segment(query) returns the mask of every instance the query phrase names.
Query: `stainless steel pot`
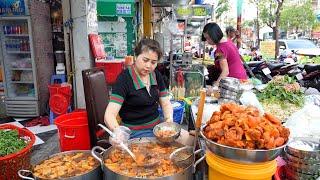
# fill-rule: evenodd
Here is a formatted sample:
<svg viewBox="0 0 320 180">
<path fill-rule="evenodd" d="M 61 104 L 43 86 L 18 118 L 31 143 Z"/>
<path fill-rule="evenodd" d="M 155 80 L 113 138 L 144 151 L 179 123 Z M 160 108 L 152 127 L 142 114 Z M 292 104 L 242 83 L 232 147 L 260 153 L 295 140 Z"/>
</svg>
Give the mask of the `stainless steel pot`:
<svg viewBox="0 0 320 180">
<path fill-rule="evenodd" d="M 89 180 L 93 179 L 98 180 L 102 178 L 102 174 L 100 166 L 97 166 L 97 167 L 90 171 L 84 174 L 79 175 L 68 178 L 60 178 L 60 180 Z M 46 179 L 38 177 L 33 174 L 33 170 L 19 170 L 18 173 L 19 177 L 23 178 L 21 179 L 36 180 L 53 180 L 51 179 Z M 58 156 L 64 154 L 68 154 L 80 152 L 89 154 L 92 152 L 88 150 L 75 150 L 73 151 L 68 151 L 59 153 L 52 155 L 47 159 L 49 159 L 55 156 Z M 29 177 L 27 176 L 31 175 L 34 177 Z M 40 165 L 44 160 L 39 163 Z"/>
<path fill-rule="evenodd" d="M 290 154 L 296 157 L 298 157 L 302 159 L 313 159 L 320 160 L 320 140 L 315 138 L 308 138 L 303 137 L 299 137 L 295 138 L 287 144 L 286 151 Z"/>
<path fill-rule="evenodd" d="M 101 162 L 102 167 L 104 174 L 104 180 L 110 180 L 108 179 L 117 180 L 144 180 L 149 178 L 135 177 L 129 177 L 118 173 L 113 171 L 106 166 L 105 167 L 104 160 L 108 157 L 109 153 L 113 150 L 113 147 L 111 147 L 106 150 L 101 147 L 97 146 L 92 149 L 92 154 L 95 158 Z M 157 178 L 154 179 L 159 180 L 192 180 L 192 176 L 194 168 L 206 157 L 204 156 L 203 156 L 197 160 L 194 164 L 194 165 L 191 163 L 179 173 L 168 176 L 164 176 Z M 139 143 L 156 142 L 156 138 L 150 137 L 143 137 L 145 138 L 140 138 L 130 139 L 129 144 L 135 143 Z M 100 152 L 96 151 L 98 150 L 102 152 Z"/>
<path fill-rule="evenodd" d="M 201 131 L 200 130 L 201 135 L 205 141 L 207 149 L 214 153 L 215 154 L 228 159 L 246 163 L 253 163 L 266 162 L 274 160 L 277 156 L 279 156 L 286 144 L 276 148 L 268 150 L 253 150 L 237 148 L 219 144 L 211 140 L 207 139 L 203 133 L 203 129 L 206 125 L 202 126 Z"/>
</svg>

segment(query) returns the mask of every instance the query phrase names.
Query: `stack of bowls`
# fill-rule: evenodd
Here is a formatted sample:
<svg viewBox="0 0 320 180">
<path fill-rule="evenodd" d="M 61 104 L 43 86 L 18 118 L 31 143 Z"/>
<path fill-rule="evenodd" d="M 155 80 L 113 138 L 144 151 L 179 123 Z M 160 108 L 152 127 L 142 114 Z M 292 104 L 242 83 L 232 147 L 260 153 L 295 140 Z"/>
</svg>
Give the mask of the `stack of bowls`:
<svg viewBox="0 0 320 180">
<path fill-rule="evenodd" d="M 220 96 L 219 103 L 230 102 L 234 102 L 239 103 L 239 99 L 242 93 L 242 89 L 240 87 L 240 82 L 238 79 L 230 77 L 222 78 L 219 84 Z"/>
<path fill-rule="evenodd" d="M 286 148 L 285 147 L 284 159 L 286 160 L 287 164 L 285 170 L 287 179 L 317 179 L 320 175 L 320 140 L 318 139 L 306 138 L 296 138 L 289 142 L 288 144 Z"/>
</svg>

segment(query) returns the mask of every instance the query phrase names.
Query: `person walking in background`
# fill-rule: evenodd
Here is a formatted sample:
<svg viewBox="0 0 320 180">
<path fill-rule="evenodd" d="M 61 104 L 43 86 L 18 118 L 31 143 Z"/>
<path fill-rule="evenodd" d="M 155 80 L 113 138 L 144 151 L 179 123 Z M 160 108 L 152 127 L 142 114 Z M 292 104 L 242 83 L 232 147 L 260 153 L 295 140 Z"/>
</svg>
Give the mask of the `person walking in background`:
<svg viewBox="0 0 320 180">
<path fill-rule="evenodd" d="M 214 23 L 209 23 L 204 26 L 204 28 L 202 34 L 202 41 L 207 41 L 208 44 L 212 45 L 216 45 L 216 49 L 214 53 L 215 61 L 215 66 L 218 71 L 220 71 L 220 74 L 218 78 L 214 83 L 214 85 L 219 85 L 219 83 L 222 78 L 229 77 L 233 77 L 239 79 L 247 79 L 246 71 L 245 70 L 243 66 L 239 52 L 237 48 L 231 41 L 226 39 L 227 38 L 223 38 L 223 33 L 221 29 L 218 24 Z"/>
</svg>

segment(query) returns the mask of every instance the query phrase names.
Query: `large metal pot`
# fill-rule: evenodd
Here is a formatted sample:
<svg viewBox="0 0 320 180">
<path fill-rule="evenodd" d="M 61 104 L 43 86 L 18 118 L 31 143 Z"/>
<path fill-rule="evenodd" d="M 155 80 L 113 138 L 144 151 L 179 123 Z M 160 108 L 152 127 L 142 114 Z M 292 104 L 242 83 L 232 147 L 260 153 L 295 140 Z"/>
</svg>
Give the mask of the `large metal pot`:
<svg viewBox="0 0 320 180">
<path fill-rule="evenodd" d="M 89 180 L 93 179 L 97 180 L 102 179 L 102 174 L 100 166 L 97 166 L 97 167 L 90 171 L 84 174 L 79 175 L 68 178 L 60 178 L 60 180 Z M 33 174 L 34 171 L 26 170 L 19 170 L 18 173 L 19 177 L 23 178 L 21 179 L 36 180 L 53 180 L 51 179 L 46 179 L 38 177 Z M 52 155 L 47 159 L 57 156 L 64 154 L 68 154 L 81 152 L 87 154 L 91 154 L 91 151 L 87 150 L 74 150 L 72 151 L 68 151 L 59 153 Z M 34 177 L 29 177 L 27 176 L 31 175 Z M 39 163 L 40 165 L 44 160 Z"/>
<path fill-rule="evenodd" d="M 144 180 L 149 178 L 135 177 L 129 177 L 118 173 L 113 171 L 106 166 L 105 167 L 104 161 L 109 155 L 113 149 L 113 147 L 111 147 L 106 150 L 101 147 L 97 146 L 92 149 L 92 154 L 95 158 L 101 162 L 102 167 L 104 174 L 104 180 L 110 180 L 108 179 L 117 180 Z M 163 176 L 155 179 L 158 180 L 192 180 L 192 176 L 194 168 L 206 157 L 204 156 L 203 156 L 197 160 L 193 165 L 191 161 L 191 163 L 179 173 L 168 176 Z M 156 138 L 146 137 L 142 137 L 144 138 L 140 138 L 130 139 L 129 144 L 156 142 Z M 100 152 L 96 151 L 99 150 Z M 200 152 L 202 151 L 197 151 Z"/>
<path fill-rule="evenodd" d="M 206 145 L 206 148 L 212 152 L 213 153 L 224 158 L 245 163 L 256 163 L 272 161 L 278 157 L 283 150 L 287 143 L 279 147 L 273 149 L 267 150 L 263 150 L 257 149 L 259 150 L 253 150 L 237 148 L 224 145 L 215 142 L 207 138 L 206 137 L 203 133 L 203 132 L 205 125 L 201 127 L 201 135 L 205 141 Z"/>
</svg>

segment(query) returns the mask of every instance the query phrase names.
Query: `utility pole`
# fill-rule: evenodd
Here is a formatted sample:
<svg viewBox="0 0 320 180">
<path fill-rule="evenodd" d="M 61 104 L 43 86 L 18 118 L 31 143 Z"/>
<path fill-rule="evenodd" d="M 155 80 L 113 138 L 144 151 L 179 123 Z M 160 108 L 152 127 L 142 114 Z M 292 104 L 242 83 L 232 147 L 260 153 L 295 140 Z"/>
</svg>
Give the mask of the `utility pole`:
<svg viewBox="0 0 320 180">
<path fill-rule="evenodd" d="M 241 38 L 241 22 L 242 12 L 242 8 L 243 0 L 237 0 L 237 30 L 239 34 L 238 34 L 236 38 L 237 40 L 237 48 L 239 49 L 241 46 L 241 42 L 239 41 Z"/>
</svg>

